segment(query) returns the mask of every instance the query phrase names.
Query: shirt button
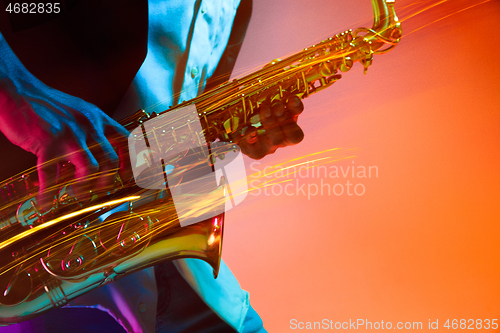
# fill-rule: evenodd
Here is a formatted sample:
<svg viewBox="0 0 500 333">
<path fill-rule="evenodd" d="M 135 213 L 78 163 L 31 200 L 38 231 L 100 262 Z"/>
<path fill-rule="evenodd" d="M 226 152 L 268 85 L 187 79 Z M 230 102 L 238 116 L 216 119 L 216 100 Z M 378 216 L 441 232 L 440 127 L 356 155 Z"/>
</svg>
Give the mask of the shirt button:
<svg viewBox="0 0 500 333">
<path fill-rule="evenodd" d="M 192 78 L 196 77 L 196 76 L 198 73 L 199 72 L 197 67 L 193 67 L 191 71 L 191 76 Z"/>
<path fill-rule="evenodd" d="M 140 302 L 138 306 L 139 311 L 143 313 L 147 310 L 147 307 L 145 303 L 141 302 Z"/>
</svg>

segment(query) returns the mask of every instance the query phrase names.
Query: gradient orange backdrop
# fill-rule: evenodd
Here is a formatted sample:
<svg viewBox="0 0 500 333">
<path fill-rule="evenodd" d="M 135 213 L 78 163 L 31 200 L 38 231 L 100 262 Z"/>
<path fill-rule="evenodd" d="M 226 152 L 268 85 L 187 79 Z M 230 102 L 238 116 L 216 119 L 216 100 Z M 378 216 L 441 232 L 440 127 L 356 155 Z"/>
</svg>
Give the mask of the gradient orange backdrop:
<svg viewBox="0 0 500 333">
<path fill-rule="evenodd" d="M 238 278 L 243 288 L 250 292 L 252 305 L 260 313 L 269 332 L 289 332 L 291 319 L 304 322 L 326 319 L 336 321 L 363 319 L 373 322 L 421 321 L 426 331 L 429 319 L 439 322 L 440 330 L 447 319 L 500 319 L 500 68 L 499 1 L 424 1 L 396 0 L 396 10 L 403 23 L 403 39 L 397 47 L 387 54 L 376 56 L 366 76 L 358 64 L 332 87 L 305 100 L 305 110 L 299 121 L 306 135 L 302 144 L 281 150 L 252 166 L 260 169 L 315 152 L 338 147 L 342 156 L 356 156 L 328 166 L 378 166 L 378 176 L 367 179 L 347 178 L 353 183 L 362 183 L 367 191 L 362 195 L 317 195 L 309 199 L 303 195 L 277 195 L 252 192 L 241 205 L 227 213 L 223 257 Z M 239 75 L 260 67 L 270 60 L 288 55 L 345 29 L 371 25 L 372 13 L 370 0 L 255 0 L 253 17 L 235 71 Z M 321 178 L 292 179 L 302 184 L 319 183 Z M 326 177 L 323 181 L 333 185 L 347 180 Z M 416 12 L 435 6 L 412 17 Z M 320 156 L 334 156 L 333 151 Z"/>
</svg>

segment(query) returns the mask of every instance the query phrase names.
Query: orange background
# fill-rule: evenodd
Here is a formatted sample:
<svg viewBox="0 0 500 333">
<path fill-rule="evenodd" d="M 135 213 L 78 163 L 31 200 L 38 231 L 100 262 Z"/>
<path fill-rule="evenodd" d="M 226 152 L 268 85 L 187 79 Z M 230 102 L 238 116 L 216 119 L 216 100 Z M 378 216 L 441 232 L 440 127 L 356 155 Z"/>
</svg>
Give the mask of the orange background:
<svg viewBox="0 0 500 333">
<path fill-rule="evenodd" d="M 366 76 L 359 63 L 330 88 L 305 100 L 305 110 L 299 121 L 306 135 L 302 143 L 294 147 L 282 149 L 260 161 L 259 169 L 315 152 L 338 147 L 356 157 L 329 165 L 378 166 L 378 178 L 365 179 L 347 178 L 353 183 L 363 183 L 367 191 L 361 196 L 318 195 L 309 199 L 302 195 L 269 195 L 250 193 L 242 204 L 227 213 L 223 257 L 238 278 L 243 288 L 250 292 L 252 304 L 262 317 L 269 332 L 290 332 L 290 319 L 305 322 L 326 319 L 337 321 L 364 319 L 375 322 L 421 321 L 426 331 L 430 320 L 439 319 L 440 330 L 447 319 L 500 319 L 500 109 L 499 76 L 500 36 L 497 29 L 500 18 L 500 1 L 447 1 L 412 17 L 415 13 L 439 1 L 396 0 L 396 11 L 403 22 L 403 38 L 398 46 L 387 54 L 376 56 Z M 372 25 L 371 1 L 327 0 L 255 0 L 253 17 L 235 71 L 239 75 L 260 67 L 270 60 L 288 55 L 345 29 Z M 324 178 L 325 183 L 345 183 L 346 179 Z M 303 178 L 300 183 L 319 183 L 319 178 Z"/>
</svg>

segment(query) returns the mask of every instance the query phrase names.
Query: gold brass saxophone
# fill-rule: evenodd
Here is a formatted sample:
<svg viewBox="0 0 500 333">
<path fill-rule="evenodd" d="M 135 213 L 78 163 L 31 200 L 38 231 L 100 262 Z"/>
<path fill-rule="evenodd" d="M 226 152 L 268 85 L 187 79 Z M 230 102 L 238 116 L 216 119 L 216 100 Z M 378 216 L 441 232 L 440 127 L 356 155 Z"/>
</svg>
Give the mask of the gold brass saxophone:
<svg viewBox="0 0 500 333">
<path fill-rule="evenodd" d="M 192 212 L 178 212 L 167 190 L 153 190 L 141 188 L 132 182 L 124 183 L 118 179 L 114 186 L 94 192 L 89 200 L 80 200 L 72 193 L 72 181 L 61 177 L 58 184 L 59 191 L 50 209 L 43 211 L 37 205 L 38 186 L 35 170 L 31 169 L 0 184 L 0 326 L 30 319 L 53 308 L 62 306 L 72 299 L 127 274 L 167 260 L 183 258 L 198 258 L 210 263 L 217 277 L 221 254 L 224 213 L 215 214 L 199 223 L 181 227 L 178 215 Z M 207 142 L 221 141 L 217 144 L 213 144 L 209 152 L 191 151 L 182 156 L 175 155 L 168 163 L 180 166 L 174 171 L 180 180 L 199 166 L 213 167 L 215 158 L 223 158 L 229 151 L 238 151 L 238 143 L 251 126 L 261 131 L 258 109 L 263 102 L 272 103 L 292 94 L 303 99 L 328 87 L 341 78 L 340 72 L 348 72 L 355 62 L 360 62 L 366 71 L 372 62 L 374 54 L 384 53 L 393 48 L 401 39 L 401 28 L 394 10 L 394 0 L 372 0 L 374 15 L 373 27 L 345 31 L 282 60 L 276 60 L 248 76 L 225 83 L 191 100 L 182 103 L 166 111 L 170 112 L 184 106 L 195 105 L 203 128 L 201 132 L 191 130 L 189 119 L 179 119 L 173 124 L 167 124 L 169 131 L 158 130 L 159 136 L 169 136 L 167 142 L 182 143 L 199 140 L 203 135 Z M 224 182 L 214 190 L 207 191 L 202 197 L 186 197 L 198 208 L 206 213 L 224 204 Z M 120 122 L 131 132 L 145 122 L 164 113 L 149 114 L 142 110 Z M 62 165 L 61 168 L 71 175 L 71 165 Z M 160 149 L 170 149 L 159 144 Z M 169 188 L 177 185 L 169 182 Z M 152 165 L 149 171 L 154 172 Z"/>
</svg>

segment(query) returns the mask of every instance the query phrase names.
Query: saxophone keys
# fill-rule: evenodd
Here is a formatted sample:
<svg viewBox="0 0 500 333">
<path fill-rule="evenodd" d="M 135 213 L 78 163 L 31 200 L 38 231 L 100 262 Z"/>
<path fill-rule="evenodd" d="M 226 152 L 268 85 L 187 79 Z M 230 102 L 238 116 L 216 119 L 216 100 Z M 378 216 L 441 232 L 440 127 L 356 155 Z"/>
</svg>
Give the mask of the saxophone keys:
<svg viewBox="0 0 500 333">
<path fill-rule="evenodd" d="M 231 125 L 231 119 L 227 119 L 229 120 L 226 120 L 223 124 L 225 130 L 227 134 L 230 134 L 232 132 Z"/>
<path fill-rule="evenodd" d="M 88 230 L 84 231 L 80 229 L 70 230 L 66 229 L 59 234 L 62 236 L 68 234 L 67 236 L 53 239 L 50 249 L 46 253 L 40 260 L 40 264 L 45 271 L 51 275 L 56 277 L 61 280 L 78 277 L 87 273 L 97 262 L 99 258 L 99 254 L 97 249 L 98 245 L 96 237 L 96 233 Z"/>
<path fill-rule="evenodd" d="M 335 75 L 334 75 L 328 78 L 328 83 L 330 83 L 330 84 L 335 82 L 341 79 L 343 77 L 339 74 Z"/>
<path fill-rule="evenodd" d="M 361 64 L 363 65 L 364 69 L 364 74 L 366 74 L 368 69 L 372 62 L 372 58 L 361 59 Z"/>
<path fill-rule="evenodd" d="M 233 133 L 234 132 L 238 129 L 239 123 L 239 117 L 235 116 L 233 116 L 225 121 L 223 124 L 225 130 L 227 134 Z"/>
<path fill-rule="evenodd" d="M 83 201 L 79 199 L 76 195 L 74 191 L 73 185 L 64 185 L 60 190 L 57 196 L 57 200 L 58 204 L 62 207 L 68 206 L 74 204 L 78 204 L 81 208 L 83 205 Z M 91 199 L 93 199 L 92 191 L 89 191 L 88 200 L 86 201 L 91 201 Z"/>
<path fill-rule="evenodd" d="M 43 222 L 43 218 L 47 213 L 51 212 L 53 208 L 52 208 L 45 212 L 43 212 L 39 209 L 36 197 L 32 197 L 21 204 L 19 206 L 16 213 L 16 220 L 23 226 L 28 226 L 32 227 L 35 224 Z"/>
<path fill-rule="evenodd" d="M 336 73 L 336 69 L 334 64 L 329 61 L 326 61 L 322 63 L 320 67 L 320 72 L 323 77 L 327 77 L 331 76 Z"/>
<path fill-rule="evenodd" d="M 153 221 L 149 218 L 145 218 L 133 212 L 125 211 L 120 211 L 112 214 L 106 218 L 107 223 L 104 223 L 100 229 L 99 227 L 99 243 L 105 250 L 106 256 L 121 256 L 125 254 L 129 254 L 141 250 L 149 244 L 150 237 L 152 234 Z"/>
<path fill-rule="evenodd" d="M 340 65 L 340 69 L 342 72 L 346 72 L 349 71 L 352 67 L 354 62 L 353 61 L 350 57 L 346 57 L 343 59 L 343 63 Z"/>
<path fill-rule="evenodd" d="M 12 269 L 3 273 L 0 277 L 0 304 L 8 306 L 13 306 L 21 303 L 27 299 L 31 295 L 33 288 L 33 283 L 32 279 L 30 275 L 26 270 L 22 269 L 21 270 L 19 265 L 16 270 Z"/>
</svg>

